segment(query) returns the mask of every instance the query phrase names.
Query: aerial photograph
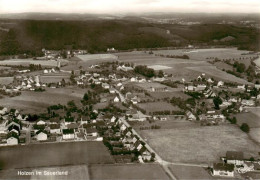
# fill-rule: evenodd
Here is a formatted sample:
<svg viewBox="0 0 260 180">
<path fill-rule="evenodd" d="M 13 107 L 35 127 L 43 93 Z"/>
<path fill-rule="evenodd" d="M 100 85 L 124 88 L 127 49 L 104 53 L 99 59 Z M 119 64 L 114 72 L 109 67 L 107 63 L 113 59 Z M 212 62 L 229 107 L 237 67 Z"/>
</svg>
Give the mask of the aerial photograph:
<svg viewBox="0 0 260 180">
<path fill-rule="evenodd" d="M 260 180 L 260 0 L 109 0 L 0 0 L 0 180 Z"/>
</svg>

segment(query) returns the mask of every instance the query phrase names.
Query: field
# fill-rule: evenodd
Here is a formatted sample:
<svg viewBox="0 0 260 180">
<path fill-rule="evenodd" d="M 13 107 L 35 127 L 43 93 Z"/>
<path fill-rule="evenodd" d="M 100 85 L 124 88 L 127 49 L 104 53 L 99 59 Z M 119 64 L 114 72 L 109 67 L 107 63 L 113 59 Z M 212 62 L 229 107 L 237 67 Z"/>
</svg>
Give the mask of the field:
<svg viewBox="0 0 260 180">
<path fill-rule="evenodd" d="M 237 120 L 237 124 L 240 125 L 243 123 L 247 123 L 249 125 L 250 129 L 250 130 L 249 134 L 251 138 L 260 144 L 260 113 L 260 109 L 258 108 L 247 108 L 248 112 L 249 113 L 240 113 L 236 115 Z"/>
<path fill-rule="evenodd" d="M 73 100 L 74 100 L 76 104 L 79 104 L 84 94 L 87 90 L 85 89 L 76 88 L 72 88 L 66 87 L 68 88 L 60 88 L 54 89 L 50 88 L 46 88 L 46 91 L 42 92 L 27 91 L 23 91 L 21 95 L 20 96 L 12 97 L 7 97 L 0 99 L 0 104 L 3 106 L 7 107 L 20 109 L 25 113 L 37 113 L 45 111 L 47 111 L 47 107 L 51 105 L 59 104 L 67 104 L 68 101 Z"/>
<path fill-rule="evenodd" d="M 123 179 L 128 180 L 136 179 L 151 180 L 155 179 L 162 180 L 169 180 L 168 176 L 165 174 L 160 166 L 156 164 L 123 164 L 119 165 L 113 164 L 108 164 L 104 165 L 98 164 L 92 164 L 90 165 L 71 165 L 67 166 L 45 167 L 30 168 L 22 169 L 16 169 L 4 170 L 0 171 L 0 175 L 1 179 L 29 179 L 48 180 L 52 179 L 53 180 L 59 180 L 61 179 L 66 180 L 70 180 L 74 179 L 79 180 L 90 180 L 110 179 L 119 180 Z M 59 171 L 68 172 L 68 175 L 50 176 L 36 175 L 36 171 L 44 173 L 44 171 L 53 172 Z M 17 174 L 19 170 L 34 172 L 34 175 L 30 176 L 18 176 Z"/>
<path fill-rule="evenodd" d="M 3 85 L 7 85 L 13 82 L 13 77 L 0 77 L 0 84 Z"/>
<path fill-rule="evenodd" d="M 155 70 L 160 70 L 171 69 L 172 67 L 165 66 L 161 65 L 150 65 L 152 66 L 148 66 L 148 68 L 151 68 Z"/>
<path fill-rule="evenodd" d="M 12 59 L 8 60 L 0 61 L 0 65 L 19 66 L 17 65 L 28 66 L 31 64 L 37 64 L 35 65 L 41 64 L 41 66 L 46 67 L 56 67 L 57 65 L 57 61 L 51 60 L 41 60 L 25 59 Z M 69 62 L 66 60 L 61 60 L 61 64 L 62 66 L 67 64 Z"/>
<path fill-rule="evenodd" d="M 190 80 L 194 80 L 194 78 L 205 72 L 207 76 L 211 76 L 218 80 L 222 80 L 235 82 L 242 83 L 248 83 L 245 80 L 238 78 L 219 69 L 215 66 L 207 62 L 203 57 L 206 58 L 207 54 L 207 50 L 202 50 L 204 51 L 195 54 L 199 57 L 192 59 L 186 59 L 168 58 L 156 56 L 154 54 L 150 54 L 143 52 L 138 52 L 116 53 L 119 57 L 119 61 L 126 62 L 131 62 L 137 65 L 143 65 L 159 67 L 168 67 L 163 69 L 163 71 L 169 74 L 172 74 L 172 80 L 177 80 L 181 81 L 183 77 L 186 81 Z M 229 49 L 225 49 L 225 56 L 229 57 L 228 56 L 230 50 L 230 57 L 233 53 L 240 54 L 245 51 L 240 51 Z M 175 51 L 180 52 L 184 50 L 163 50 L 161 51 L 154 51 L 155 53 L 159 52 L 163 52 L 166 54 L 170 54 Z M 215 54 L 219 54 L 221 52 L 217 49 L 211 49 Z M 204 55 L 205 53 L 206 51 L 206 55 Z"/>
<path fill-rule="evenodd" d="M 109 180 L 113 179 L 114 180 L 118 180 L 125 179 L 130 180 L 134 179 L 151 180 L 165 180 L 169 179 L 168 177 L 160 166 L 155 164 L 126 164 L 124 165 L 102 165 L 104 166 L 96 165 L 90 166 L 90 171 L 89 169 L 91 179 L 94 180 L 106 179 Z"/>
<path fill-rule="evenodd" d="M 258 153 L 260 146 L 255 143 L 249 138 L 247 134 L 243 133 L 238 127 L 231 125 L 207 126 L 200 126 L 196 124 L 190 124 L 188 127 L 186 122 L 182 127 L 180 122 L 174 127 L 167 129 L 162 128 L 158 130 L 145 130 L 139 131 L 142 137 L 144 137 L 152 148 L 164 159 L 170 161 L 183 162 L 204 163 L 208 163 L 218 161 L 220 156 L 225 156 L 226 151 L 230 150 L 237 151 L 243 151 L 247 157 L 254 156 Z M 176 123 L 173 121 L 174 125 Z"/>
<path fill-rule="evenodd" d="M 23 146 L 5 147 L 0 147 L 0 161 L 3 165 L 3 169 L 15 169 L 43 167 L 60 166 L 69 165 L 92 164 L 110 164 L 115 162 L 109 152 L 103 144 L 102 142 L 69 142 L 67 143 L 59 143 L 39 144 Z"/>
<path fill-rule="evenodd" d="M 86 55 L 78 55 L 78 58 L 82 60 L 83 61 L 99 60 L 116 60 L 117 58 L 118 57 L 112 54 L 88 54 Z"/>
<path fill-rule="evenodd" d="M 152 51 L 156 54 L 171 55 L 187 55 L 191 58 L 189 59 L 200 60 L 207 60 L 207 58 L 212 57 L 214 58 L 210 60 L 212 60 L 216 57 L 219 59 L 233 59 L 239 60 L 240 57 L 254 57 L 257 55 L 242 55 L 240 54 L 247 53 L 249 52 L 247 51 L 238 50 L 235 48 L 216 48 L 212 49 L 193 49 L 189 50 L 185 49 L 175 50 L 166 50 Z"/>
<path fill-rule="evenodd" d="M 181 91 L 178 91 L 174 92 L 149 92 L 149 94 L 153 97 L 157 99 L 162 99 L 167 98 L 171 99 L 173 97 L 179 97 L 185 99 L 189 99 L 187 98 L 191 97 L 185 94 Z"/>
<path fill-rule="evenodd" d="M 146 103 L 138 103 L 137 106 L 145 110 L 147 113 L 161 111 L 177 111 L 181 110 L 176 106 L 173 106 L 169 103 L 165 102 L 150 102 Z"/>
<path fill-rule="evenodd" d="M 201 180 L 206 179 L 204 180 L 214 179 L 205 169 L 201 167 L 183 166 L 176 165 L 172 165 L 171 164 L 170 169 L 177 179 L 183 180 L 187 180 L 190 179 L 194 180 L 196 179 Z"/>
</svg>

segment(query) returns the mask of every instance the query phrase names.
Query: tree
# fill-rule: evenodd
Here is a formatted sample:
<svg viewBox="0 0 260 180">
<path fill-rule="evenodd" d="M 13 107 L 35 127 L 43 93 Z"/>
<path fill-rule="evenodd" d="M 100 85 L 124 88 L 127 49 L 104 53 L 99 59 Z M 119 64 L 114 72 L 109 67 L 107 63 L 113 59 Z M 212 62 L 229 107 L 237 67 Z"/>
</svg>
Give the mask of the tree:
<svg viewBox="0 0 260 180">
<path fill-rule="evenodd" d="M 159 70 L 158 75 L 159 78 L 162 78 L 164 75 L 163 71 L 161 70 Z"/>
<path fill-rule="evenodd" d="M 222 99 L 218 96 L 216 97 L 214 97 L 213 102 L 215 106 L 215 110 L 216 108 L 218 110 L 219 108 L 220 110 L 219 105 L 222 104 Z"/>
<path fill-rule="evenodd" d="M 250 129 L 250 128 L 247 123 L 243 123 L 240 127 L 240 129 L 244 132 L 249 133 Z"/>
</svg>

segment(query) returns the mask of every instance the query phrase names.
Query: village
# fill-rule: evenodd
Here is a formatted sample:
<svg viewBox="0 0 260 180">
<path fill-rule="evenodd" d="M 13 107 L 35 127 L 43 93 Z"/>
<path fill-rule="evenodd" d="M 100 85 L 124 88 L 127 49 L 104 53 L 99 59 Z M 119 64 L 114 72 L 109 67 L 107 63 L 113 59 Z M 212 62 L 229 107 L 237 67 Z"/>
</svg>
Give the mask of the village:
<svg viewBox="0 0 260 180">
<path fill-rule="evenodd" d="M 191 81 L 187 81 L 183 78 L 179 81 L 172 81 L 171 75 L 159 70 L 158 72 L 149 67 L 126 62 L 113 61 L 109 62 L 103 62 L 89 66 L 87 71 L 80 69 L 66 72 L 69 76 L 69 80 L 56 82 L 43 83 L 40 79 L 47 74 L 55 74 L 64 73 L 58 59 L 57 66 L 53 68 L 39 68 L 33 76 L 28 68 L 18 72 L 19 74 L 14 76 L 13 82 L 7 85 L 1 85 L 1 94 L 5 96 L 19 96 L 25 91 L 37 91 L 41 93 L 50 89 L 63 88 L 74 86 L 87 90 L 81 101 L 81 106 L 76 105 L 74 101 L 68 101 L 67 105 L 55 104 L 48 107 L 48 112 L 39 115 L 19 113 L 19 109 L 1 107 L 0 114 L 0 124 L 1 146 L 24 145 L 42 143 L 59 143 L 73 141 L 102 141 L 118 163 L 140 162 L 141 163 L 158 161 L 155 152 L 149 148 L 142 138 L 131 126 L 131 122 L 160 121 L 167 121 L 173 118 L 180 118 L 205 126 L 217 126 L 223 124 L 237 124 L 235 114 L 247 111 L 248 107 L 258 106 L 260 101 L 260 84 L 249 85 L 226 82 L 214 78 L 203 73 Z M 215 162 L 211 168 L 211 172 L 213 176 L 235 177 L 236 175 L 252 171 L 259 171 L 260 167 L 259 159 L 244 159 L 243 152 L 227 151 L 226 157 L 222 157 L 222 162 Z M 161 97 L 151 95 L 155 93 L 175 93 L 176 89 L 183 95 L 179 97 Z M 46 59 L 61 58 L 54 55 L 50 51 L 44 50 Z M 245 122 L 240 128 L 242 133 L 249 133 L 249 128 Z M 75 52 L 68 52 L 67 55 L 74 54 L 86 54 L 85 50 Z M 160 129 L 159 125 L 144 128 Z"/>
</svg>

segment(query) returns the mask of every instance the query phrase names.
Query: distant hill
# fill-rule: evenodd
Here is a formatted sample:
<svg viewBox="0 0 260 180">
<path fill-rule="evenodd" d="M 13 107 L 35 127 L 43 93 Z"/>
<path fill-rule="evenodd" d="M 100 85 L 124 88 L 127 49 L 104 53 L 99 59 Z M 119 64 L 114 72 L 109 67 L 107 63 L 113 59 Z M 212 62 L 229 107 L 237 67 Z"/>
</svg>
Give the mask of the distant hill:
<svg viewBox="0 0 260 180">
<path fill-rule="evenodd" d="M 42 48 L 62 50 L 69 44 L 74 49 L 86 49 L 90 52 L 104 52 L 107 48 L 112 47 L 116 49 L 123 50 L 139 48 L 151 48 L 175 46 L 184 46 L 188 44 L 195 44 L 199 45 L 203 44 L 212 45 L 228 45 L 237 46 L 242 49 L 259 50 L 259 31 L 253 28 L 241 27 L 231 25 L 217 24 L 207 24 L 187 26 L 182 25 L 160 24 L 155 24 L 144 22 L 138 22 L 131 19 L 125 20 L 89 20 L 85 21 L 39 20 L 0 20 L 0 27 L 5 30 L 0 30 L 0 55 L 9 55 L 21 53 L 36 54 L 40 52 Z M 214 43 L 213 39 L 221 39 L 226 37 L 231 36 L 235 38 L 234 40 Z"/>
</svg>

